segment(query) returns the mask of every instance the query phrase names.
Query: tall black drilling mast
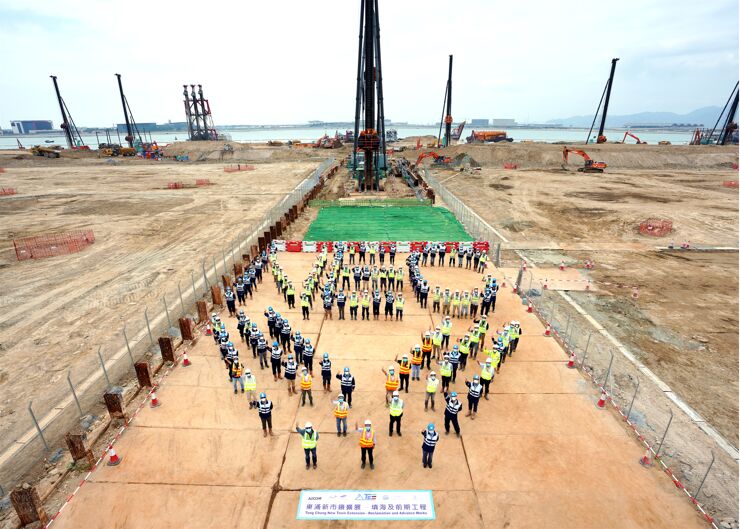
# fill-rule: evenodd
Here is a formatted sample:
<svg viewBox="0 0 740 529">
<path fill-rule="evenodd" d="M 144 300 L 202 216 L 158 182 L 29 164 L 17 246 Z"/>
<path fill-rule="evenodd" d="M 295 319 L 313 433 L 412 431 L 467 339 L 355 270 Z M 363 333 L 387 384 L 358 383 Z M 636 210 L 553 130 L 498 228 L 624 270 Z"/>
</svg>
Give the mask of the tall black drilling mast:
<svg viewBox="0 0 740 529">
<path fill-rule="evenodd" d="M 140 143 L 142 143 L 142 138 L 132 114 L 127 99 L 124 94 L 122 86 L 121 74 L 115 74 L 117 78 L 120 96 L 126 124 L 127 134 L 124 139 L 128 144 L 130 148 L 134 148 L 134 138 L 135 140 L 134 131 Z"/>
<path fill-rule="evenodd" d="M 80 146 L 84 147 L 85 145 L 70 113 L 60 93 L 56 76 L 52 75 L 51 77 L 54 85 L 56 95 L 62 117 L 61 127 L 65 134 L 68 148 L 73 149 Z"/>
<path fill-rule="evenodd" d="M 214 126 L 209 101 L 205 99 L 203 94 L 202 85 L 198 84 L 198 91 L 196 92 L 194 83 L 190 85 L 191 93 L 188 92 L 188 85 L 183 85 L 183 91 L 185 111 L 188 124 L 188 129 L 189 139 L 193 141 L 206 140 L 218 140 L 218 133 Z"/>
<path fill-rule="evenodd" d="M 606 94 L 599 131 L 597 137 L 597 143 L 605 143 L 606 139 L 604 132 L 608 109 L 615 72 L 616 64 L 619 58 L 613 58 L 611 64 L 610 76 L 609 77 L 606 88 Z"/>
<path fill-rule="evenodd" d="M 449 69 L 447 85 L 447 106 L 445 120 L 445 139 L 444 146 L 449 148 L 451 139 L 451 127 L 453 120 L 451 112 L 452 98 L 452 73 L 453 55 L 449 55 Z"/>
<path fill-rule="evenodd" d="M 355 137 L 353 153 L 353 168 L 357 174 L 357 150 L 363 151 L 364 167 L 362 175 L 356 174 L 359 190 L 371 190 L 377 188 L 380 173 L 386 171 L 385 142 L 385 122 L 383 98 L 378 9 L 378 0 L 361 0 L 361 10 L 358 55 L 355 120 Z M 361 109 L 364 109 L 364 128 L 360 131 L 360 123 Z"/>
</svg>

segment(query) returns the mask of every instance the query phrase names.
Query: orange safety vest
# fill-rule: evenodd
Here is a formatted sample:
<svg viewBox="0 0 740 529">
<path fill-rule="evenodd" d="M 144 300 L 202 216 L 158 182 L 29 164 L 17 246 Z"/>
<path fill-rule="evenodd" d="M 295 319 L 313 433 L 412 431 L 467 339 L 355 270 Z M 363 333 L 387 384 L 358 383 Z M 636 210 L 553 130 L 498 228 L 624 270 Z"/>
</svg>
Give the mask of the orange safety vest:
<svg viewBox="0 0 740 529">
<path fill-rule="evenodd" d="M 387 391 L 393 391 L 398 389 L 399 387 L 399 380 L 397 376 L 388 374 L 387 379 L 385 383 L 385 387 Z"/>
<path fill-rule="evenodd" d="M 428 338 L 425 337 L 422 341 L 422 346 L 421 348 L 422 352 L 431 352 L 432 350 L 432 342 L 431 338 L 432 337 Z"/>
<path fill-rule="evenodd" d="M 310 390 L 312 387 L 312 379 L 311 375 L 307 375 L 305 376 L 301 376 L 301 379 L 300 384 L 301 390 Z"/>
<path fill-rule="evenodd" d="M 422 363 L 422 353 L 423 352 L 414 350 L 412 353 L 412 358 L 411 363 L 414 365 L 421 365 Z"/>
<path fill-rule="evenodd" d="M 344 419 L 348 417 L 348 406 L 346 403 L 342 403 L 344 407 L 341 407 L 338 403 L 334 410 L 334 415 L 335 417 L 340 419 Z"/>
<path fill-rule="evenodd" d="M 361 448 L 374 448 L 374 443 L 373 441 L 374 437 L 374 429 L 372 429 L 368 432 L 363 428 L 361 434 L 359 443 Z"/>
<path fill-rule="evenodd" d="M 400 370 L 400 374 L 402 375 L 406 375 L 410 374 L 410 370 L 411 370 L 410 366 L 410 362 L 407 360 L 404 362 L 402 359 L 400 363 L 399 361 Z"/>
</svg>

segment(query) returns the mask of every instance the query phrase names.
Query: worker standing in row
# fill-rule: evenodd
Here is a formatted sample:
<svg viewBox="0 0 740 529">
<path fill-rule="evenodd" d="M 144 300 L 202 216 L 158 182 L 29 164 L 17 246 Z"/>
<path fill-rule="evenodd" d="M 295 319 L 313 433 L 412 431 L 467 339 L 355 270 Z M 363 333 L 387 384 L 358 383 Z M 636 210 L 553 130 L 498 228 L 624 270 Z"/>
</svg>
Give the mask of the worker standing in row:
<svg viewBox="0 0 740 529">
<path fill-rule="evenodd" d="M 351 409 L 352 406 L 352 393 L 356 386 L 355 378 L 350 372 L 350 367 L 345 367 L 342 374 L 337 373 L 336 378 L 340 380 L 341 391 L 344 398 Z"/>
<path fill-rule="evenodd" d="M 439 434 L 435 431 L 435 427 L 433 423 L 429 423 L 426 429 L 421 431 L 423 439 L 422 450 L 422 460 L 424 468 L 432 468 L 433 454 L 437 443 L 439 439 Z M 442 263 L 443 259 L 439 261 Z"/>
<path fill-rule="evenodd" d="M 458 415 L 462 407 L 462 403 L 460 403 L 457 397 L 457 392 L 453 392 L 449 394 L 444 393 L 446 404 L 444 419 L 445 421 L 445 435 L 449 434 L 450 430 L 450 423 L 454 427 L 456 435 L 460 437 L 460 429 Z"/>
<path fill-rule="evenodd" d="M 389 406 L 389 436 L 393 436 L 393 426 L 396 425 L 396 431 L 399 437 L 402 435 L 401 430 L 401 423 L 404 407 L 404 402 L 400 398 L 398 390 L 393 391 L 391 402 Z"/>
<path fill-rule="evenodd" d="M 487 357 L 484 363 L 478 363 L 482 368 L 480 375 L 480 379 L 484 390 L 484 396 L 485 400 L 489 400 L 489 388 L 492 381 L 495 375 L 495 367 L 492 362 L 492 357 Z"/>
<path fill-rule="evenodd" d="M 249 403 L 250 410 L 258 406 L 258 402 L 256 397 L 256 393 L 257 381 L 255 376 L 254 376 L 249 368 L 244 369 L 244 382 L 246 393 L 246 397 Z"/>
<path fill-rule="evenodd" d="M 335 405 L 333 413 L 336 420 L 337 437 L 347 435 L 347 421 L 349 410 L 349 405 L 344 400 L 344 395 L 340 394 L 337 399 L 338 400 L 332 402 Z"/>
<path fill-rule="evenodd" d="M 319 433 L 313 427 L 311 422 L 306 422 L 303 429 L 299 428 L 297 422 L 295 425 L 296 432 L 301 436 L 302 443 L 302 447 L 304 450 L 307 471 L 310 468 L 311 458 L 313 463 L 313 469 L 317 469 L 317 442 L 319 438 Z"/>
<path fill-rule="evenodd" d="M 332 364 L 328 352 L 324 352 L 321 364 L 322 386 L 324 391 L 331 392 Z"/>
<path fill-rule="evenodd" d="M 262 425 L 263 432 L 263 436 L 267 437 L 269 430 L 269 435 L 274 435 L 272 429 L 272 418 L 273 402 L 267 399 L 266 393 L 260 393 L 260 399 L 257 408 Z"/>
<path fill-rule="evenodd" d="M 409 355 L 404 353 L 400 362 L 398 358 L 397 354 L 394 361 L 399 364 L 399 374 L 400 382 L 399 391 L 404 390 L 407 394 L 409 391 L 409 378 L 411 371 L 411 363 L 408 356 Z"/>
<path fill-rule="evenodd" d="M 286 379 L 289 396 L 293 395 L 297 393 L 295 386 L 295 381 L 297 373 L 298 364 L 294 360 L 293 355 L 288 355 L 287 360 L 288 361 L 282 362 L 282 365 L 285 369 L 285 379 Z"/>
<path fill-rule="evenodd" d="M 235 318 L 236 314 L 236 302 L 234 292 L 232 291 L 230 286 L 227 286 L 225 292 L 225 297 L 228 310 L 230 316 Z"/>
<path fill-rule="evenodd" d="M 281 371 L 281 359 L 283 354 L 283 350 L 279 346 L 278 342 L 274 340 L 273 344 L 272 349 L 270 353 L 272 372 L 275 381 L 282 378 Z"/>
<path fill-rule="evenodd" d="M 411 352 L 411 376 L 412 380 L 420 380 L 420 372 L 423 361 L 423 354 L 420 345 L 416 344 Z"/>
<path fill-rule="evenodd" d="M 229 371 L 230 378 L 233 384 L 234 394 L 238 394 L 237 387 L 238 383 L 241 387 L 241 392 L 244 393 L 245 391 L 245 385 L 244 381 L 243 376 L 244 367 L 237 356 L 233 360 L 230 366 Z"/>
<path fill-rule="evenodd" d="M 479 375 L 473 375 L 473 382 L 465 381 L 466 386 L 469 388 L 468 395 L 468 412 L 465 417 L 471 417 L 471 421 L 475 419 L 477 413 L 478 405 L 483 387 L 479 381 Z"/>
<path fill-rule="evenodd" d="M 432 340 L 431 331 L 425 331 L 421 336 L 422 343 L 421 344 L 422 359 L 421 366 L 423 367 L 426 362 L 426 369 L 431 369 L 431 359 L 433 347 Z"/>
<path fill-rule="evenodd" d="M 399 378 L 395 373 L 395 369 L 393 366 L 389 366 L 388 370 L 381 368 L 382 373 L 386 376 L 385 386 L 386 392 L 386 407 L 388 407 L 392 398 L 394 392 L 397 392 L 399 385 Z"/>
<path fill-rule="evenodd" d="M 431 402 L 431 408 L 433 412 L 435 408 L 435 404 L 434 397 L 438 389 L 439 381 L 436 377 L 436 373 L 433 371 L 431 371 L 428 376 L 426 381 L 425 402 L 425 410 L 427 410 L 429 402 Z"/>
<path fill-rule="evenodd" d="M 401 293 L 399 292 L 396 297 L 395 303 L 396 307 L 396 321 L 400 320 L 403 321 L 403 313 L 405 301 Z"/>
<path fill-rule="evenodd" d="M 300 381 L 301 395 L 301 407 L 305 406 L 307 397 L 309 401 L 311 406 L 313 406 L 312 389 L 312 377 L 309 373 L 307 368 L 305 366 L 302 370 L 302 373 Z"/>
<path fill-rule="evenodd" d="M 355 425 L 355 430 L 360 433 L 360 440 L 359 442 L 361 450 L 361 469 L 366 468 L 366 455 L 369 462 L 371 470 L 375 469 L 373 458 L 373 453 L 376 441 L 375 431 L 372 427 L 371 421 L 367 418 L 362 429 L 358 428 L 357 422 Z"/>
<path fill-rule="evenodd" d="M 440 367 L 440 372 L 442 384 L 442 392 L 447 392 L 449 388 L 450 381 L 452 377 L 452 365 L 450 362 L 448 354 L 444 354 L 442 361 L 437 361 Z"/>
</svg>

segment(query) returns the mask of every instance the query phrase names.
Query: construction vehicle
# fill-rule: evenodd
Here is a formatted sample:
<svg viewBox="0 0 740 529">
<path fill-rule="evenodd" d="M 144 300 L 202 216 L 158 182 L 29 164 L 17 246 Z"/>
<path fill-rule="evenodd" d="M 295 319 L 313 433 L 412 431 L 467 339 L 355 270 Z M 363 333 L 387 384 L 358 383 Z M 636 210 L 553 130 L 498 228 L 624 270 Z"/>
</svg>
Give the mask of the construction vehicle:
<svg viewBox="0 0 740 529">
<path fill-rule="evenodd" d="M 508 137 L 506 131 L 479 131 L 481 132 L 472 131 L 472 134 L 466 138 L 467 143 L 487 143 L 508 142 L 512 142 L 513 138 Z"/>
<path fill-rule="evenodd" d="M 420 154 L 415 163 L 415 167 L 419 167 L 420 164 L 424 158 L 430 157 L 434 159 L 434 165 L 441 166 L 445 165 L 449 165 L 452 161 L 450 157 L 446 156 L 442 156 L 435 152 L 425 152 Z"/>
<path fill-rule="evenodd" d="M 606 162 L 598 161 L 593 161 L 588 154 L 581 150 L 568 148 L 569 147 L 563 147 L 562 156 L 563 157 L 562 168 L 567 171 L 568 154 L 572 153 L 581 156 L 584 160 L 584 166 L 578 169 L 579 172 L 594 173 L 603 173 L 607 166 Z"/>
<path fill-rule="evenodd" d="M 586 140 L 586 144 L 588 144 L 590 139 L 591 133 L 603 104 L 603 109 L 599 129 L 596 140 L 598 144 L 604 143 L 608 140 L 604 134 L 604 130 L 606 122 L 608 109 L 615 72 L 616 64 L 620 59 L 618 58 L 612 58 L 610 74 L 605 86 L 593 121 Z"/>
<path fill-rule="evenodd" d="M 35 156 L 39 156 L 49 158 L 60 158 L 60 154 L 59 150 L 49 147 L 38 145 L 34 145 L 30 150 L 31 154 Z"/>
<path fill-rule="evenodd" d="M 126 147 L 122 147 L 121 145 L 113 143 L 99 143 L 99 154 L 103 156 L 111 157 L 124 156 L 134 156 L 138 153 L 135 148 Z"/>
<path fill-rule="evenodd" d="M 342 143 L 337 132 L 334 137 L 330 137 L 326 134 L 317 140 L 313 145 L 314 148 L 320 148 L 331 149 L 338 148 L 342 147 Z"/>
<path fill-rule="evenodd" d="M 459 141 L 462 135 L 462 133 L 466 124 L 466 121 L 462 121 L 455 130 L 451 132 L 451 140 L 458 141 Z"/>
<path fill-rule="evenodd" d="M 624 144 L 626 139 L 628 136 L 636 140 L 637 144 L 647 144 L 647 142 L 642 141 L 635 135 L 629 131 L 625 131 L 623 138 L 621 142 L 623 144 Z"/>
</svg>

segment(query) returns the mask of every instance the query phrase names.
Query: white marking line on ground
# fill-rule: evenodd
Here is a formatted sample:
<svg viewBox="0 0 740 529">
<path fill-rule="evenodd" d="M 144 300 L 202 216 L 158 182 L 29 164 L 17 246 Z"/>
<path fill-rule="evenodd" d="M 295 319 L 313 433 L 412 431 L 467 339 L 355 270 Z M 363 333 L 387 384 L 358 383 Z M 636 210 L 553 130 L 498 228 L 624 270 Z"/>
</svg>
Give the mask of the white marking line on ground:
<svg viewBox="0 0 740 529">
<path fill-rule="evenodd" d="M 740 458 L 739 450 L 729 442 L 698 413 L 690 406 L 674 393 L 670 387 L 641 362 L 620 342 L 605 329 L 573 299 L 565 291 L 558 291 L 559 295 L 572 306 L 603 336 L 607 339 L 641 372 L 654 382 L 666 396 L 670 400 L 680 409 L 703 431 L 711 438 L 731 457 L 737 462 Z"/>
</svg>

